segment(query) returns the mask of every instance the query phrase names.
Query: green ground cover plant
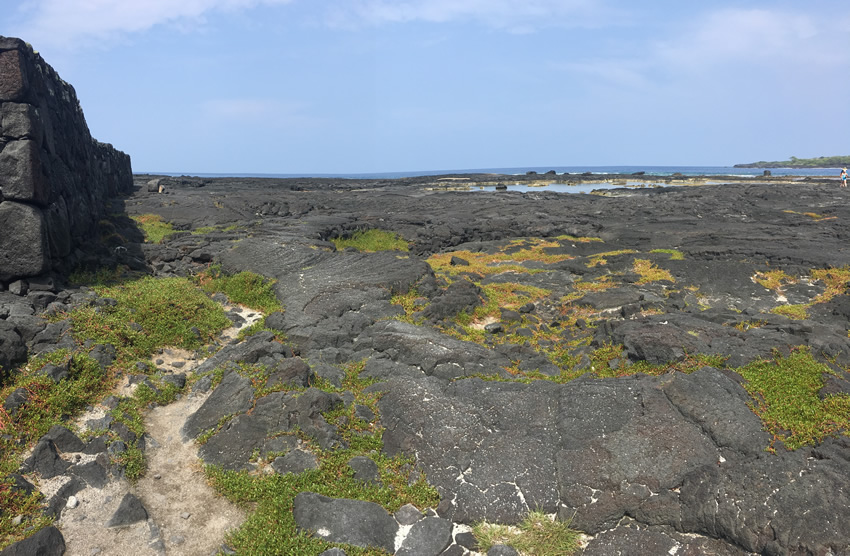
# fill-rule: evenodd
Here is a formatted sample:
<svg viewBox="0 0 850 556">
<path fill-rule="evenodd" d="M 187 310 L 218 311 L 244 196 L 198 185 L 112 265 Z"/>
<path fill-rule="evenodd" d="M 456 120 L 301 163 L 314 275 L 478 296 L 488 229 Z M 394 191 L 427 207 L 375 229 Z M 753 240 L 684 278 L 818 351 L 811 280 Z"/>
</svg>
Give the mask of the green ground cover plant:
<svg viewBox="0 0 850 556">
<path fill-rule="evenodd" d="M 112 344 L 118 353 L 117 367 L 123 368 L 136 361 L 148 359 L 160 346 L 173 346 L 188 349 L 195 349 L 208 342 L 217 334 L 229 326 L 231 322 L 225 317 L 223 309 L 185 278 L 157 278 L 145 277 L 112 286 L 94 288 L 101 297 L 114 299 L 116 304 L 97 307 L 90 306 L 77 309 L 69 315 L 74 335 L 78 341 L 90 340 L 94 343 Z"/>
<path fill-rule="evenodd" d="M 144 233 L 146 240 L 151 243 L 160 243 L 169 236 L 175 232 L 171 224 L 163 220 L 161 216 L 154 214 L 145 214 L 132 217 L 137 223 Z"/>
<path fill-rule="evenodd" d="M 349 237 L 332 238 L 330 241 L 335 245 L 337 250 L 343 250 L 350 247 L 363 252 L 394 251 L 400 251 L 407 252 L 409 249 L 408 242 L 397 234 L 392 232 L 378 229 L 370 229 L 356 232 Z"/>
<path fill-rule="evenodd" d="M 355 417 L 354 404 L 326 412 L 324 416 L 329 423 L 334 424 L 349 447 L 344 449 L 323 451 L 307 436 L 300 436 L 317 456 L 320 468 L 297 474 L 288 473 L 258 476 L 245 472 L 225 471 L 210 465 L 205 470 L 212 485 L 230 500 L 248 510 L 248 518 L 240 528 L 229 535 L 228 542 L 238 553 L 257 555 L 295 554 L 316 555 L 334 546 L 344 547 L 347 555 L 378 555 L 387 553 L 377 548 L 364 549 L 347 545 L 335 545 L 296 529 L 292 511 L 294 497 L 301 492 L 313 492 L 331 497 L 364 500 L 380 504 L 391 513 L 403 505 L 410 502 L 420 508 L 435 507 L 439 501 L 439 495 L 420 473 L 412 483 L 408 480 L 414 461 L 402 456 L 388 457 L 381 453 L 383 445 L 377 405 L 379 394 L 365 391 L 375 381 L 359 377 L 364 367 L 363 362 L 346 366 L 342 388 L 336 388 L 326 381 L 317 381 L 316 386 L 330 392 L 341 393 L 347 391 L 354 393 L 354 403 L 366 405 L 377 415 L 370 423 Z M 373 459 L 380 469 L 381 486 L 355 480 L 347 461 L 356 456 L 365 456 Z"/>
<path fill-rule="evenodd" d="M 400 306 L 405 312 L 404 317 L 395 317 L 401 320 L 413 324 L 418 324 L 422 319 L 417 320 L 413 316 L 414 313 L 422 310 L 431 302 L 426 298 L 422 297 L 414 287 L 406 293 L 394 295 L 390 300 L 392 304 Z"/>
<path fill-rule="evenodd" d="M 191 231 L 192 235 L 201 235 L 218 232 L 225 232 L 234 231 L 238 229 L 238 225 L 232 224 L 234 225 L 222 226 L 202 226 Z"/>
<path fill-rule="evenodd" d="M 589 257 L 590 261 L 586 264 L 590 268 L 607 264 L 609 258 L 619 256 L 633 254 L 637 253 L 637 251 L 630 249 L 624 249 L 622 250 L 615 250 L 607 252 L 594 254 Z"/>
<path fill-rule="evenodd" d="M 817 394 L 823 386 L 823 376 L 832 372 L 828 366 L 815 360 L 808 350 L 799 349 L 784 357 L 779 355 L 772 360 L 758 361 L 736 370 L 747 381 L 744 386 L 753 398 L 752 409 L 762 420 L 775 441 L 781 440 L 787 448 L 794 450 L 803 446 L 815 444 L 828 437 L 850 429 L 850 396 L 843 394 L 828 395 L 822 399 Z"/>
<path fill-rule="evenodd" d="M 789 304 L 785 305 L 781 305 L 776 307 L 771 310 L 772 313 L 785 316 L 791 319 L 804 320 L 808 318 L 808 304 Z"/>
<path fill-rule="evenodd" d="M 252 272 L 244 271 L 231 275 L 224 273 L 219 265 L 213 264 L 195 277 L 196 283 L 205 291 L 209 293 L 223 292 L 234 303 L 241 304 L 266 314 L 281 310 L 282 306 L 274 291 L 275 281 Z"/>
<path fill-rule="evenodd" d="M 0 477 L 18 470 L 24 452 L 53 425 L 66 424 L 68 419 L 113 393 L 120 371 L 147 375 L 147 383 L 139 384 L 130 398 L 123 398 L 111 414 L 115 420 L 123 423 L 140 438 L 144 432 L 143 413 L 154 404 L 164 405 L 173 401 L 179 392 L 176 386 L 163 382 L 149 359 L 159 348 L 169 346 L 195 349 L 207 342 L 230 324 L 222 308 L 187 278 L 132 277 L 121 267 L 90 272 L 76 272 L 72 277 L 77 284 L 88 284 L 103 300 L 94 306 L 84 306 L 53 318 L 70 320 L 75 341 L 81 344 L 111 344 L 116 348 L 117 360 L 106 370 L 82 351 L 58 350 L 32 358 L 13 372 L 9 380 L 0 387 L 0 396 L 5 400 L 16 388 L 27 392 L 28 400 L 14 416 L 0 409 Z M 0 482 L 0 548 L 21 539 L 52 521 L 41 514 L 41 495 L 26 496 L 13 490 L 9 481 Z M 124 452 L 113 457 L 114 462 L 124 465 L 126 476 L 133 482 L 145 472 L 145 454 L 132 442 Z M 57 383 L 37 372 L 48 363 L 69 366 L 69 377 Z M 259 299 L 268 293 L 261 280 L 242 279 L 239 287 L 250 297 L 253 287 L 262 290 Z M 19 525 L 12 523 L 15 516 L 24 516 Z"/>
<path fill-rule="evenodd" d="M 654 249 L 649 252 L 655 254 L 670 254 L 670 260 L 684 260 L 684 255 L 681 251 L 673 249 Z"/>
<path fill-rule="evenodd" d="M 579 279 L 574 282 L 573 287 L 577 292 L 584 292 L 582 293 L 603 291 L 614 287 L 617 285 L 611 279 L 610 275 L 600 276 L 597 280 L 589 281 Z"/>
<path fill-rule="evenodd" d="M 5 399 L 14 391 L 20 388 L 27 392 L 28 400 L 13 416 L 0 407 L 0 476 L 5 477 L 17 471 L 27 449 L 54 425 L 63 424 L 66 417 L 80 412 L 88 405 L 96 403 L 113 388 L 115 381 L 111 375 L 102 371 L 98 363 L 83 354 L 62 349 L 32 358 L 16 372 L 13 381 L 0 389 L 0 399 Z M 42 515 L 40 505 L 43 501 L 37 492 L 30 496 L 14 491 L 8 481 L 0 481 L 0 548 L 28 536 L 30 528 L 38 529 L 49 524 L 51 520 Z M 47 363 L 57 365 L 69 364 L 69 377 L 57 383 L 38 373 Z M 12 520 L 17 516 L 24 516 L 22 522 L 16 526 Z"/>
<path fill-rule="evenodd" d="M 595 237 L 579 237 L 566 234 L 557 236 L 554 239 L 561 241 L 566 241 L 574 243 L 604 242 L 601 238 Z"/>
</svg>

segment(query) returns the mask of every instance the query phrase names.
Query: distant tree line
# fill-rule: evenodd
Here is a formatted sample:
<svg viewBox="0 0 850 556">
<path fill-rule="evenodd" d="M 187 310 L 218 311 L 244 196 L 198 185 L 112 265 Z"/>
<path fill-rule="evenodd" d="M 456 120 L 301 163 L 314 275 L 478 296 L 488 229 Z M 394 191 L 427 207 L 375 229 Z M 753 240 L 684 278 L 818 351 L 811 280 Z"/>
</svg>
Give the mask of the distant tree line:
<svg viewBox="0 0 850 556">
<path fill-rule="evenodd" d="M 835 156 L 811 158 L 798 158 L 792 155 L 788 161 L 762 161 L 745 164 L 737 164 L 733 167 L 740 168 L 837 168 L 850 166 L 850 156 Z"/>
</svg>

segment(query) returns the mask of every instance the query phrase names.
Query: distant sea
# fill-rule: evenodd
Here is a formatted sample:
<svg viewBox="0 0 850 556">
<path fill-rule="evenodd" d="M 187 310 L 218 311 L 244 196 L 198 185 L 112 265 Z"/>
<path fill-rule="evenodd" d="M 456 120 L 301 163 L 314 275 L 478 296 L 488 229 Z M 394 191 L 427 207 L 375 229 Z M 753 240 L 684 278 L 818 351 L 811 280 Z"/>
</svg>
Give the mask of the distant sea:
<svg viewBox="0 0 850 556">
<path fill-rule="evenodd" d="M 721 166 L 565 166 L 541 167 L 491 168 L 452 170 L 435 170 L 400 172 L 327 174 L 328 173 L 289 173 L 273 174 L 251 173 L 208 173 L 186 172 L 139 172 L 141 173 L 172 176 L 190 176 L 216 178 L 223 177 L 289 178 L 308 177 L 351 179 L 388 179 L 436 175 L 492 173 L 510 175 L 522 175 L 532 171 L 542 174 L 553 170 L 559 174 L 582 174 L 588 172 L 596 174 L 632 174 L 640 171 L 650 176 L 667 176 L 678 173 L 688 176 L 710 175 L 715 176 L 761 176 L 765 170 L 760 168 L 738 168 Z M 793 175 L 798 176 L 837 176 L 841 169 L 817 168 L 770 168 L 772 175 L 777 176 Z"/>
</svg>

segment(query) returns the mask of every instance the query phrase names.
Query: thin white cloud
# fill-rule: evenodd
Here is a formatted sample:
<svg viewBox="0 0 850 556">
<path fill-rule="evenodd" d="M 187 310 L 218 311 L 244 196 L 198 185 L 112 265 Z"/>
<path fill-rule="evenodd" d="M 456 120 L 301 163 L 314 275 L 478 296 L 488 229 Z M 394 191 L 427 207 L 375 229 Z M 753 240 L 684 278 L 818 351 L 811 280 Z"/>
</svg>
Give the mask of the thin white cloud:
<svg viewBox="0 0 850 556">
<path fill-rule="evenodd" d="M 236 11 L 251 8 L 261 4 L 283 4 L 293 0 L 31 0 L 19 7 L 14 17 L 17 22 L 12 31 L 35 44 L 70 45 L 77 41 L 90 41 L 114 38 L 126 33 L 142 32 L 161 24 L 195 22 L 202 21 L 205 14 L 215 11 Z"/>
<path fill-rule="evenodd" d="M 681 71 L 705 72 L 715 70 L 719 67 L 751 67 L 755 69 L 787 71 L 790 76 L 796 71 L 810 72 L 814 70 L 846 66 L 850 60 L 850 49 L 847 45 L 846 25 L 836 25 L 835 16 L 814 15 L 810 12 L 731 9 L 708 14 L 682 35 L 658 45 L 658 61 Z"/>
<path fill-rule="evenodd" d="M 796 81 L 810 86 L 822 80 L 847 80 L 850 75 L 850 49 L 847 45 L 847 34 L 835 30 L 848 28 L 850 13 L 832 15 L 832 20 L 821 14 L 775 10 L 726 9 L 696 14 L 685 23 L 675 24 L 664 37 L 653 40 L 635 43 L 633 52 L 627 57 L 614 55 L 606 57 L 581 58 L 551 63 L 553 69 L 574 74 L 578 82 L 588 86 L 616 89 L 626 94 L 653 91 L 689 90 L 695 92 L 699 87 L 720 88 L 733 93 L 736 85 L 747 90 L 780 79 L 785 83 Z"/>
<path fill-rule="evenodd" d="M 597 0 L 370 0 L 343 0 L 335 4 L 329 13 L 331 23 L 335 25 L 355 25 L 359 24 L 376 25 L 415 22 L 439 23 L 458 22 L 475 22 L 499 29 L 524 32 L 543 27 L 556 26 L 596 26 L 617 18 L 619 13 Z"/>
<path fill-rule="evenodd" d="M 320 126 L 324 123 L 316 118 L 306 115 L 309 107 L 302 103 L 292 102 L 277 99 L 265 98 L 223 98 L 206 100 L 200 104 L 201 116 L 204 120 L 223 125 L 248 126 L 254 127 L 258 125 L 267 128 L 281 128 L 294 129 Z"/>
</svg>

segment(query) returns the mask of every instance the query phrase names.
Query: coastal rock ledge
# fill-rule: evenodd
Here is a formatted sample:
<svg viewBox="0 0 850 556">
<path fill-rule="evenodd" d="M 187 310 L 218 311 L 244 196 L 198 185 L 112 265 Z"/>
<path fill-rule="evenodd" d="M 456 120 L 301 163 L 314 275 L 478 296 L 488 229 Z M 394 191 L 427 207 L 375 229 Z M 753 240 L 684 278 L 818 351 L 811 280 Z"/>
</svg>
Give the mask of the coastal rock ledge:
<svg viewBox="0 0 850 556">
<path fill-rule="evenodd" d="M 91 137 L 73 87 L 67 83 L 23 40 L 0 36 L 0 231 L 0 283 L 43 274 L 63 265 L 76 249 L 94 235 L 108 199 L 131 192 L 133 185 L 130 157 L 108 144 L 100 143 Z"/>
</svg>

